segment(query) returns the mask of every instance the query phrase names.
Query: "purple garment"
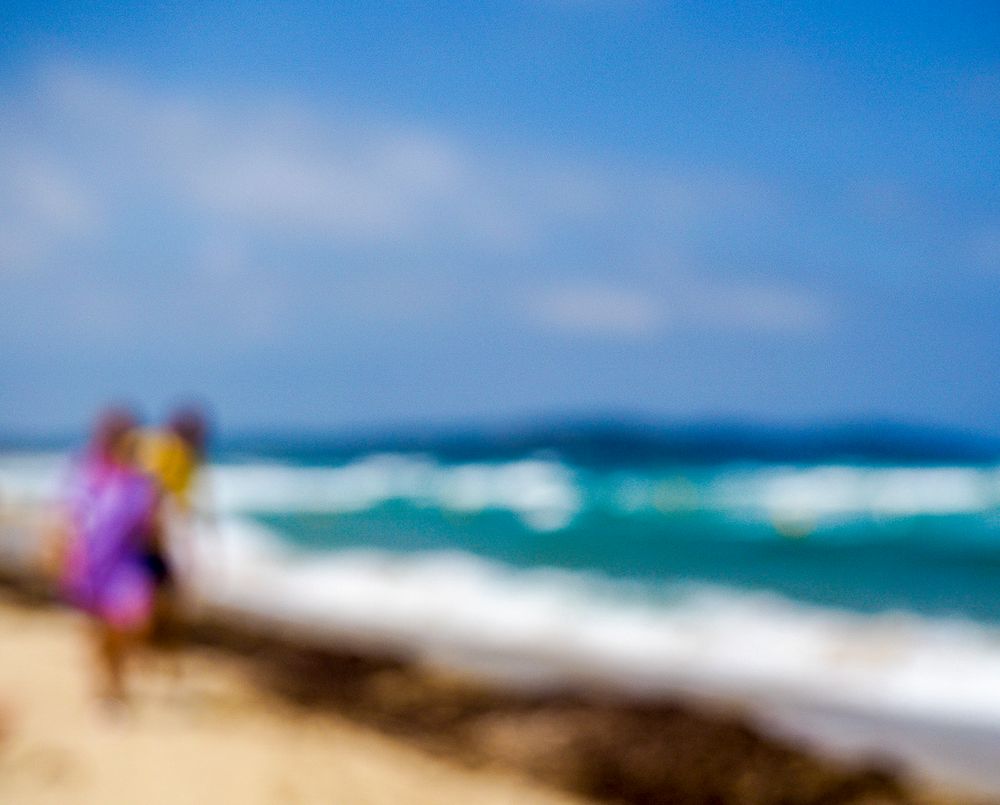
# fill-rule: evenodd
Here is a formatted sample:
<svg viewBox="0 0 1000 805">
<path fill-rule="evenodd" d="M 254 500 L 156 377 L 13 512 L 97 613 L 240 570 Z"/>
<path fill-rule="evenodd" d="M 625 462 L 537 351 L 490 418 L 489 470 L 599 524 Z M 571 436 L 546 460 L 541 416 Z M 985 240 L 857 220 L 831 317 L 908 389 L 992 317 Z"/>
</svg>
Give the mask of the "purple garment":
<svg viewBox="0 0 1000 805">
<path fill-rule="evenodd" d="M 145 623 L 151 617 L 154 591 L 153 578 L 143 559 L 157 502 L 157 489 L 151 480 L 133 469 L 102 463 L 85 462 L 81 469 L 81 474 L 70 495 L 70 508 L 75 532 L 63 578 L 63 592 L 73 604 L 117 627 L 134 628 Z"/>
</svg>

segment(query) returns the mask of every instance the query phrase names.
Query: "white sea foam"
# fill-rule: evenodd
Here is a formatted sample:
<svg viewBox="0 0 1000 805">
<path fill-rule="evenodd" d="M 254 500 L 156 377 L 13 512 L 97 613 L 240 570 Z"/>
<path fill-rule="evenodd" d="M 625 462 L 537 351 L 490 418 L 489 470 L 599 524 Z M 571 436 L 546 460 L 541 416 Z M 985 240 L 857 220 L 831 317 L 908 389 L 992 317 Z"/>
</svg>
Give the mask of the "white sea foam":
<svg viewBox="0 0 1000 805">
<path fill-rule="evenodd" d="M 0 505 L 33 505 L 49 503 L 57 499 L 61 485 L 66 478 L 69 468 L 69 458 L 64 452 L 32 452 L 0 453 Z"/>
<path fill-rule="evenodd" d="M 876 712 L 901 714 L 950 723 L 995 725 L 1000 719 L 1000 630 L 971 622 L 893 614 L 867 616 L 798 604 L 771 594 L 740 592 L 724 588 L 687 587 L 665 604 L 616 595 L 613 582 L 566 572 L 542 569 L 516 571 L 463 553 L 396 555 L 372 551 L 351 551 L 320 556 L 291 552 L 264 528 L 236 519 L 226 519 L 218 534 L 202 542 L 195 584 L 204 600 L 231 610 L 245 611 L 312 630 L 318 635 L 373 641 L 429 659 L 513 679 L 568 679 L 655 691 L 688 688 L 738 695 L 792 696 Z"/>
<path fill-rule="evenodd" d="M 907 467 L 873 468 L 829 465 L 803 468 L 763 468 L 748 472 L 723 473 L 714 483 L 714 496 L 721 508 L 763 512 L 774 520 L 814 519 L 833 519 L 858 516 L 883 517 L 966 514 L 986 511 L 1000 507 L 1000 469 L 963 467 L 911 468 Z"/>
<path fill-rule="evenodd" d="M 881 519 L 927 515 L 953 515 L 986 513 L 1000 509 L 1000 467 L 873 467 L 842 465 L 813 466 L 776 466 L 722 467 L 691 478 L 679 472 L 659 475 L 632 473 L 618 479 L 613 500 L 622 514 L 648 511 L 671 512 L 698 510 L 719 512 L 746 519 L 776 522 L 830 523 L 860 518 Z"/>
<path fill-rule="evenodd" d="M 584 504 L 572 470 L 557 461 L 528 459 L 505 462 L 444 465 L 427 458 L 392 455 L 372 455 L 335 467 L 307 467 L 269 462 L 213 465 L 206 473 L 211 490 L 212 505 L 226 514 L 298 513 L 346 513 L 364 511 L 393 500 L 405 500 L 418 506 L 470 513 L 492 510 L 511 511 L 531 528 L 542 531 L 562 528 L 568 525 Z M 56 501 L 69 470 L 70 457 L 63 453 L 0 453 L 0 502 L 34 504 Z"/>
<path fill-rule="evenodd" d="M 882 519 L 927 515 L 1000 514 L 1000 467 L 870 467 L 849 465 L 722 467 L 713 470 L 609 473 L 603 477 L 580 472 L 556 460 L 535 458 L 493 463 L 443 464 L 429 457 L 383 454 L 366 456 L 339 466 L 308 467 L 264 461 L 212 465 L 207 472 L 214 507 L 231 514 L 296 513 L 345 513 L 365 511 L 391 501 L 405 501 L 419 507 L 471 513 L 495 510 L 512 512 L 531 528 L 544 531 L 565 528 L 586 508 L 611 505 L 620 516 L 644 512 L 712 511 L 739 518 L 815 525 L 859 518 Z M 68 466 L 68 456 L 60 453 L 0 454 L 0 501 L 36 502 L 55 499 Z"/>
<path fill-rule="evenodd" d="M 614 474 L 598 477 L 579 472 L 555 460 L 528 459 L 510 462 L 445 465 L 429 459 L 377 454 L 337 467 L 307 468 L 274 464 L 217 467 L 213 473 L 223 509 L 233 513 L 295 512 L 334 513 L 363 511 L 393 500 L 403 500 L 419 507 L 471 513 L 494 510 L 511 511 L 528 527 L 541 531 L 562 529 L 583 511 L 610 503 L 621 517 L 649 511 L 664 514 L 688 511 L 708 511 L 739 519 L 813 527 L 859 519 L 885 519 L 930 515 L 988 514 L 1000 512 L 1000 467 L 946 467 L 931 468 L 838 466 L 721 468 L 688 477 L 682 471 Z"/>
<path fill-rule="evenodd" d="M 375 454 L 338 467 L 301 467 L 273 464 L 232 465 L 216 467 L 211 474 L 218 504 L 225 511 L 236 513 L 288 512 L 341 513 L 363 511 L 392 500 L 407 500 L 419 506 L 466 512 L 501 510 L 513 512 L 528 526 L 542 531 L 565 527 L 580 510 L 583 501 L 570 469 L 557 462 L 530 459 L 492 464 L 441 465 L 429 459 Z"/>
</svg>

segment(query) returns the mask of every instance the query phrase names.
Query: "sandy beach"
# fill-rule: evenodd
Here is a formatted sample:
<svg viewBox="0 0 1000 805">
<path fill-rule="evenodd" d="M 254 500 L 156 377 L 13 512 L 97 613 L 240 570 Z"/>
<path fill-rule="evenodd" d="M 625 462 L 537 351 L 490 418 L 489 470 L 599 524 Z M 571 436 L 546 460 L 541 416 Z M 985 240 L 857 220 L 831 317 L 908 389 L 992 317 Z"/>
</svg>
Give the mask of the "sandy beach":
<svg viewBox="0 0 1000 805">
<path fill-rule="evenodd" d="M 108 713 L 93 696 L 83 619 L 78 614 L 8 587 L 0 589 L 0 634 L 4 635 L 0 682 L 4 732 L 0 752 L 0 800 L 13 803 L 240 802 L 478 803 L 689 802 L 957 803 L 970 801 L 911 788 L 889 770 L 838 765 L 761 735 L 737 718 L 699 712 L 674 703 L 636 705 L 553 694 L 530 696 L 494 691 L 393 660 L 327 652 L 241 631 L 235 624 L 200 626 L 179 655 L 148 654 L 133 670 L 133 701 L 128 711 Z"/>
<path fill-rule="evenodd" d="M 92 695 L 82 622 L 77 614 L 60 609 L 28 607 L 7 595 L 0 599 L 0 632 L 3 642 L 0 685 L 5 730 L 0 751 L 0 801 L 7 803 L 289 803 L 350 802 L 365 803 L 514 802 L 562 805 L 583 801 L 532 783 L 511 772 L 463 768 L 330 712 L 314 713 L 259 690 L 233 660 L 207 649 L 188 650 L 181 659 L 183 677 L 175 683 L 170 666 L 137 668 L 132 710 L 121 713 L 104 712 Z"/>
<path fill-rule="evenodd" d="M 685 694 L 635 699 L 609 689 L 569 687 L 536 689 L 502 687 L 439 666 L 429 667 L 398 651 L 323 639 L 278 620 L 269 623 L 235 611 L 190 610 L 181 625 L 185 639 L 177 652 L 149 646 L 136 660 L 130 674 L 131 703 L 126 710 L 109 711 L 97 700 L 85 616 L 61 605 L 44 579 L 31 535 L 39 533 L 37 510 L 6 517 L 0 554 L 0 802 L 33 803 L 227 802 L 252 803 L 575 803 L 589 802 L 790 805 L 849 803 L 977 804 L 992 801 L 933 787 L 885 755 L 848 753 L 833 756 L 819 744 L 789 737 L 795 730 L 761 728 L 770 721 L 781 721 L 781 701 L 774 704 L 774 717 L 727 702 Z"/>
</svg>

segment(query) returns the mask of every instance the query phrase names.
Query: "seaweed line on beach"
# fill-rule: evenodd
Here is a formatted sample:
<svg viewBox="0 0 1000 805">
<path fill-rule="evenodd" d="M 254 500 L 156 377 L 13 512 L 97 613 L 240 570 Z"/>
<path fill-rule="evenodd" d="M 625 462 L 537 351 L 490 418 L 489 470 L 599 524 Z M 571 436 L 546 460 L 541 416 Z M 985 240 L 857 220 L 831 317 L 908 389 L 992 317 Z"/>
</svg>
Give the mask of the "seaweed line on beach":
<svg viewBox="0 0 1000 805">
<path fill-rule="evenodd" d="M 853 765 L 829 759 L 763 732 L 738 713 L 704 709 L 686 700 L 633 700 L 604 691 L 560 690 L 531 691 L 500 688 L 393 655 L 334 646 L 243 619 L 216 616 L 191 619 L 184 625 L 189 651 L 208 652 L 227 662 L 236 662 L 242 675 L 262 691 L 303 712 L 335 714 L 403 740 L 441 758 L 473 768 L 495 768 L 523 774 L 547 786 L 599 801 L 617 803 L 676 803 L 680 805 L 819 805 L 860 804 L 939 805 L 971 801 L 928 792 L 912 784 L 885 759 Z M 49 606 L 52 601 L 49 591 L 35 579 L 9 576 L 0 583 L 24 605 Z"/>
</svg>

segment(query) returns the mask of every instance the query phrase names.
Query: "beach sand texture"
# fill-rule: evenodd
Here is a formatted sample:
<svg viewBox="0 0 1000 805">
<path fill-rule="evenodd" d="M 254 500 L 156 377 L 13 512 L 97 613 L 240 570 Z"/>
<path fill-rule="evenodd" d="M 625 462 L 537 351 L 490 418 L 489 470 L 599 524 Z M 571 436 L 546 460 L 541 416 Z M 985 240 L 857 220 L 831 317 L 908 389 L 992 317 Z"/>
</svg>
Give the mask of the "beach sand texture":
<svg viewBox="0 0 1000 805">
<path fill-rule="evenodd" d="M 130 712 L 114 714 L 102 711 L 93 697 L 82 621 L 75 613 L 51 608 L 30 608 L 0 598 L 0 706 L 3 710 L 4 732 L 0 744 L 0 802 L 13 804 L 216 803 L 456 803 L 566 805 L 583 801 L 530 783 L 509 772 L 462 768 L 328 712 L 311 713 L 258 690 L 233 663 L 208 651 L 188 651 L 183 658 L 183 676 L 179 684 L 172 683 L 169 667 L 136 669 L 134 705 Z"/>
<path fill-rule="evenodd" d="M 23 521 L 0 542 L 0 687 L 0 803 L 144 803 L 525 803 L 617 802 L 739 805 L 869 803 L 968 803 L 972 800 L 910 784 L 891 768 L 833 761 L 797 744 L 765 735 L 744 714 L 705 710 L 688 701 L 632 701 L 597 691 L 505 691 L 392 655 L 319 644 L 232 613 L 189 623 L 184 650 L 170 655 L 146 652 L 131 673 L 132 704 L 127 712 L 107 713 L 96 699 L 86 617 L 54 604 L 27 551 Z"/>
<path fill-rule="evenodd" d="M 705 714 L 676 703 L 639 706 L 553 694 L 535 697 L 493 691 L 394 660 L 326 653 L 219 625 L 198 629 L 197 639 L 180 654 L 181 680 L 174 679 L 170 657 L 149 655 L 133 670 L 133 704 L 128 712 L 106 713 L 93 695 L 83 617 L 0 588 L 0 694 L 4 734 L 0 742 L 0 802 L 7 803 L 319 803 L 581 803 L 586 801 L 710 803 L 958 803 L 966 800 L 910 788 L 890 773 L 835 764 L 762 736 L 739 719 Z"/>
</svg>

